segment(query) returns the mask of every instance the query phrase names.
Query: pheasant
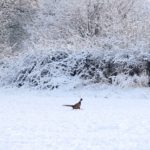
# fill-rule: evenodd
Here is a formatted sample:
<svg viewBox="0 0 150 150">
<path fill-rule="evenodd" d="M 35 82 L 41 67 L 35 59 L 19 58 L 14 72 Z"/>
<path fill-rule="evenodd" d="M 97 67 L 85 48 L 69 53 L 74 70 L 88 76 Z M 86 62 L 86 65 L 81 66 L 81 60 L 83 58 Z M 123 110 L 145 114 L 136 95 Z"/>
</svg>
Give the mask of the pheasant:
<svg viewBox="0 0 150 150">
<path fill-rule="evenodd" d="M 79 102 L 73 105 L 64 105 L 62 106 L 72 107 L 74 109 L 80 109 L 81 103 L 81 101 L 84 99 L 81 98 Z"/>
</svg>

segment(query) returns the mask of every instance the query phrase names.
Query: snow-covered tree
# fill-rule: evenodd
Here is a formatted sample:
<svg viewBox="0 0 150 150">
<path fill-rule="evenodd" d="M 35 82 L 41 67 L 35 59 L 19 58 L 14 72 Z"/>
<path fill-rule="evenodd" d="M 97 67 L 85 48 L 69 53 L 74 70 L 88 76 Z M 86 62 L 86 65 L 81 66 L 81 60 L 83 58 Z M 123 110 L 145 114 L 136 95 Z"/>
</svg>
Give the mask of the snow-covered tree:
<svg viewBox="0 0 150 150">
<path fill-rule="evenodd" d="M 31 21 L 32 23 L 33 15 L 35 11 L 34 5 L 32 5 L 34 1 L 26 0 L 1 0 L 0 3 L 0 44 L 0 52 L 6 53 L 10 53 L 13 51 L 15 51 L 23 49 L 23 45 L 25 40 L 29 37 L 29 33 L 28 32 L 25 28 L 26 24 L 29 24 Z"/>
<path fill-rule="evenodd" d="M 44 49 L 47 49 L 51 47 L 56 48 L 63 46 L 68 49 L 68 46 L 72 46 L 76 49 L 94 47 L 100 48 L 104 48 L 108 49 L 113 47 L 114 45 L 120 49 L 126 49 L 136 47 L 143 45 L 147 46 L 149 42 L 149 37 L 150 11 L 145 10 L 145 5 L 143 1 L 139 0 L 84 0 L 78 0 L 74 1 L 70 0 L 52 0 L 46 1 L 38 0 L 39 7 L 38 16 L 34 21 L 34 25 L 30 28 L 31 34 L 31 38 L 30 43 L 34 46 L 35 50 L 39 46 Z"/>
</svg>

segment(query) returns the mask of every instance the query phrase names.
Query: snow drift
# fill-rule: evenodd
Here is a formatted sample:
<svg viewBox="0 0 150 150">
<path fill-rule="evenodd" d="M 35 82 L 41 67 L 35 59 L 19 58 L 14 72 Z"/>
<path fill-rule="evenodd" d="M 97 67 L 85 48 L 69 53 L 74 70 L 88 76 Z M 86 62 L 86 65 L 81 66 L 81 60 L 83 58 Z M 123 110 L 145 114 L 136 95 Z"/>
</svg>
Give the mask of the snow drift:
<svg viewBox="0 0 150 150">
<path fill-rule="evenodd" d="M 121 150 L 148 150 L 150 146 L 150 123 L 150 100 L 149 102 L 150 92 L 149 88 L 130 88 L 124 89 L 109 87 L 85 88 L 70 91 L 60 90 L 50 91 L 52 92 L 44 91 L 38 91 L 19 89 L 0 89 L 0 106 L 4 106 L 0 110 L 0 150 L 65 150 L 69 148 L 71 150 L 112 150 L 116 149 Z M 78 111 L 73 111 L 72 109 L 61 106 L 67 103 L 71 104 L 77 101 L 82 96 L 83 98 L 82 109 Z"/>
</svg>

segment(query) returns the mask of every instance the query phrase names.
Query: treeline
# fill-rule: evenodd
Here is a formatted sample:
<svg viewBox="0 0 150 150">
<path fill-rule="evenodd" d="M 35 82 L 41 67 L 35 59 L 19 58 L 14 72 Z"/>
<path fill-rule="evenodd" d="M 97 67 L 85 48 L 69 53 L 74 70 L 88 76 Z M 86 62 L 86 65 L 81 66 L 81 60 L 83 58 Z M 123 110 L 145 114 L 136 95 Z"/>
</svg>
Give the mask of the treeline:
<svg viewBox="0 0 150 150">
<path fill-rule="evenodd" d="M 104 50 L 107 49 L 132 49 L 148 49 L 150 32 L 150 9 L 146 8 L 146 1 L 138 0 L 82 0 L 71 1 L 73 0 L 52 0 L 43 2 L 39 0 L 39 6 L 40 10 L 38 14 L 35 25 L 32 30 L 33 31 L 31 37 L 34 45 L 36 49 L 45 49 L 48 47 L 58 48 L 79 49 L 92 49 L 96 48 Z"/>
<path fill-rule="evenodd" d="M 33 49 L 36 51 L 43 49 L 45 51 L 50 48 L 55 49 L 65 48 L 73 50 L 90 49 L 110 50 L 145 49 L 149 49 L 150 23 L 150 9 L 145 5 L 148 5 L 148 1 L 136 0 L 78 0 L 75 1 L 69 0 L 1 0 L 0 3 L 0 53 L 5 52 L 6 54 L 16 51 L 29 50 Z"/>
</svg>

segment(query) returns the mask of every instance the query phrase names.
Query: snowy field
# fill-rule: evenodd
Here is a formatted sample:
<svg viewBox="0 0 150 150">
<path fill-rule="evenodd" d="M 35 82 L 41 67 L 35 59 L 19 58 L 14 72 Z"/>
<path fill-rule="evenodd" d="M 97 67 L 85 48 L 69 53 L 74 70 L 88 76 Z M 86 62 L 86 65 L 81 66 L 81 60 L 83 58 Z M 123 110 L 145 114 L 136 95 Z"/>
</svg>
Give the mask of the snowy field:
<svg viewBox="0 0 150 150">
<path fill-rule="evenodd" d="M 150 150 L 150 89 L 146 88 L 130 89 L 121 89 L 114 87 L 106 87 L 96 88 L 89 88 L 66 91 L 56 90 L 52 92 L 46 91 L 35 91 L 8 89 L 0 89 L 0 150 Z M 70 108 L 62 106 L 64 104 L 72 104 L 78 101 L 82 96 L 83 100 L 80 110 L 73 110 Z"/>
</svg>

